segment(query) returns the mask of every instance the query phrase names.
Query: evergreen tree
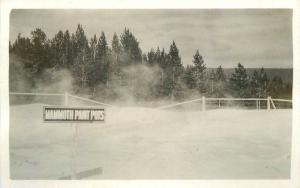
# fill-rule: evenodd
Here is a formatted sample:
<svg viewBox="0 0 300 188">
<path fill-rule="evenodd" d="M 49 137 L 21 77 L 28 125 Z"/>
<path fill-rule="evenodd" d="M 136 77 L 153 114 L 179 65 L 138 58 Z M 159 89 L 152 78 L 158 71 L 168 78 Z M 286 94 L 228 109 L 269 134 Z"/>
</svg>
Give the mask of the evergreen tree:
<svg viewBox="0 0 300 188">
<path fill-rule="evenodd" d="M 251 96 L 254 97 L 263 98 L 267 97 L 268 93 L 268 83 L 269 81 L 266 73 L 262 67 L 259 72 L 256 70 L 254 70 L 251 80 L 250 84 L 251 86 Z"/>
<path fill-rule="evenodd" d="M 231 75 L 230 79 L 230 83 L 233 94 L 234 95 L 237 97 L 239 97 L 244 98 L 249 97 L 249 89 L 248 91 L 249 83 L 249 78 L 247 74 L 246 70 L 242 64 L 238 63 L 238 67 L 236 69 L 235 67 L 235 72 Z"/>
<path fill-rule="evenodd" d="M 277 98 L 281 97 L 284 90 L 284 84 L 281 77 L 277 76 L 273 77 L 273 78 L 270 83 L 269 92 L 271 97 L 273 98 Z"/>
<path fill-rule="evenodd" d="M 62 31 L 60 30 L 54 37 L 51 42 L 51 47 L 54 58 L 53 57 L 54 65 L 54 66 L 58 68 L 59 67 L 65 67 L 66 59 L 65 60 L 66 56 L 64 46 L 64 35 Z"/>
<path fill-rule="evenodd" d="M 155 59 L 157 63 L 158 65 L 161 60 L 161 58 L 162 52 L 161 52 L 159 47 L 157 47 L 157 49 L 155 53 Z"/>
<path fill-rule="evenodd" d="M 194 73 L 195 71 L 195 70 L 194 66 L 188 65 L 187 64 L 187 68 L 186 66 L 184 77 L 185 83 L 188 89 L 195 89 L 197 85 L 197 81 Z"/>
<path fill-rule="evenodd" d="M 182 74 L 184 70 L 183 66 L 181 62 L 181 59 L 179 55 L 179 51 L 174 41 L 173 42 L 172 44 L 171 44 L 168 56 L 167 65 L 168 65 L 166 79 L 166 87 L 168 95 L 171 96 L 172 101 L 175 98 L 180 98 L 182 95 L 182 91 L 181 82 L 180 84 Z"/>
<path fill-rule="evenodd" d="M 122 47 L 119 41 L 119 39 L 116 33 L 114 33 L 112 41 L 112 60 L 111 65 L 112 63 L 112 79 L 116 82 L 117 86 L 120 86 L 122 83 L 122 79 L 123 75 L 121 69 L 122 64 L 121 63 Z"/>
<path fill-rule="evenodd" d="M 262 68 L 260 69 L 259 80 L 260 89 L 262 96 L 263 98 L 264 96 L 264 98 L 268 96 L 268 86 L 269 80 L 267 74 L 264 70 L 264 68 Z"/>
<path fill-rule="evenodd" d="M 100 37 L 99 39 L 97 51 L 98 53 L 98 57 L 100 60 L 103 68 L 102 68 L 101 72 L 98 73 L 101 74 L 105 77 L 103 77 L 103 82 L 106 86 L 107 87 L 109 86 L 109 82 L 111 69 L 110 64 L 109 50 L 108 45 L 104 32 L 102 32 Z"/>
<path fill-rule="evenodd" d="M 216 79 L 216 74 L 213 69 L 212 69 L 209 75 L 209 92 L 208 92 L 210 96 L 215 96 Z"/>
<path fill-rule="evenodd" d="M 147 54 L 146 56 L 146 54 L 142 54 L 142 63 L 144 64 L 148 64 Z"/>
<path fill-rule="evenodd" d="M 207 88 L 206 83 L 207 79 L 206 78 L 206 74 L 205 69 L 206 71 L 206 64 L 205 66 L 203 58 L 200 54 L 198 49 L 193 57 L 194 71 L 194 73 L 196 81 L 196 86 L 199 91 L 199 92 L 203 94 L 207 92 Z"/>
<path fill-rule="evenodd" d="M 141 63 L 142 61 L 142 54 L 141 50 L 139 46 L 139 43 L 135 37 L 129 30 L 130 29 L 125 28 L 125 29 L 121 36 L 121 44 L 123 49 L 124 55 L 124 63 L 128 65 L 132 64 Z"/>
<path fill-rule="evenodd" d="M 11 91 L 17 91 L 20 87 L 20 83 L 25 86 L 23 91 L 27 91 L 31 89 L 34 85 L 36 80 L 35 75 L 33 71 L 34 64 L 32 60 L 32 46 L 31 42 L 29 38 L 22 37 L 19 33 L 17 38 L 11 46 L 11 48 L 9 56 L 9 86 Z M 28 84 L 24 84 L 25 81 Z M 21 62 L 23 63 L 18 63 Z"/>
<path fill-rule="evenodd" d="M 108 46 L 105 34 L 103 33 L 105 32 L 101 32 L 101 33 L 98 43 L 97 48 L 97 52 L 98 58 L 105 58 L 106 54 L 107 56 L 108 50 Z"/>
<path fill-rule="evenodd" d="M 175 67 L 176 71 L 175 69 L 175 76 L 181 75 L 179 74 L 181 73 L 183 69 L 182 69 L 183 67 L 181 61 L 181 59 L 179 55 L 179 51 L 174 41 L 173 42 L 170 47 L 169 54 L 168 53 L 169 57 L 169 64 L 170 66 Z"/>
<path fill-rule="evenodd" d="M 156 55 L 159 57 L 158 62 L 159 67 L 163 69 L 166 69 L 167 63 L 167 54 L 165 53 L 165 49 L 163 48 L 160 53 L 160 55 Z"/>
<path fill-rule="evenodd" d="M 156 64 L 156 53 L 155 53 L 153 48 L 152 47 L 149 53 L 148 51 L 147 58 L 148 65 L 153 66 Z"/>
<path fill-rule="evenodd" d="M 167 82 L 166 81 L 168 78 L 167 74 L 168 60 L 168 56 L 165 52 L 164 47 L 160 52 L 160 49 L 158 48 L 155 55 L 157 60 L 158 67 L 159 67 L 157 75 L 158 79 L 159 77 L 159 82 L 157 83 L 156 90 L 156 96 L 161 97 L 169 96 L 169 92 L 166 88 L 165 86 Z"/>
<path fill-rule="evenodd" d="M 13 44 L 11 48 L 11 52 L 18 55 L 20 57 L 26 60 L 27 61 L 31 61 L 32 55 L 32 46 L 31 42 L 29 38 L 22 37 L 20 33 L 19 33 L 17 37 L 17 38 Z"/>
<path fill-rule="evenodd" d="M 112 41 L 112 50 L 115 54 L 116 55 L 120 55 L 122 46 L 120 44 L 119 39 L 116 33 L 114 33 Z"/>
<path fill-rule="evenodd" d="M 216 81 L 221 82 L 225 82 L 226 80 L 226 76 L 223 69 L 221 65 L 219 66 L 217 67 L 219 68 L 217 68 L 215 76 L 216 76 Z"/>
<path fill-rule="evenodd" d="M 74 44 L 73 42 L 74 48 L 74 53 L 75 57 L 74 60 L 75 62 L 72 68 L 73 75 L 77 84 L 78 84 L 82 87 L 80 88 L 85 88 L 85 87 L 89 81 L 92 82 L 90 81 L 92 80 L 88 80 L 88 69 L 90 61 L 89 56 L 89 50 L 88 41 L 81 25 L 79 23 L 74 37 Z"/>
<path fill-rule="evenodd" d="M 197 72 L 201 73 L 205 71 L 206 67 L 206 64 L 205 66 L 203 58 L 200 54 L 198 49 L 193 57 L 193 63 L 195 67 Z"/>
<path fill-rule="evenodd" d="M 218 67 L 215 74 L 215 85 L 214 96 L 219 97 L 224 97 L 225 95 L 226 92 L 227 94 L 227 88 L 226 90 L 227 85 L 226 80 L 226 76 L 222 67 L 220 66 L 218 66 Z"/>
<path fill-rule="evenodd" d="M 261 98 L 262 96 L 262 94 L 260 82 L 260 76 L 258 72 L 256 71 L 258 70 L 254 70 L 253 75 L 252 74 L 250 85 L 251 83 L 251 96 L 254 97 Z"/>
<path fill-rule="evenodd" d="M 251 95 L 252 97 L 256 97 L 260 98 L 261 96 L 261 90 L 259 80 L 260 80 L 259 75 L 257 70 L 254 70 L 253 75 L 252 74 L 250 85 L 251 83 Z"/>
<path fill-rule="evenodd" d="M 104 32 L 102 32 L 95 47 L 95 63 L 93 64 L 89 73 L 89 78 L 91 82 L 91 86 L 94 87 L 98 85 L 99 84 L 108 85 L 108 68 L 109 64 L 108 59 L 108 46 Z"/>
<path fill-rule="evenodd" d="M 293 88 L 293 84 L 292 81 L 286 81 L 288 82 L 284 84 L 284 89 L 283 93 L 285 93 L 281 95 L 283 98 L 292 99 Z"/>
<path fill-rule="evenodd" d="M 63 41 L 64 57 L 64 61 L 66 61 L 66 63 L 64 63 L 69 70 L 73 63 L 73 60 L 72 47 L 71 38 L 68 30 L 67 29 L 64 33 L 63 37 Z"/>
<path fill-rule="evenodd" d="M 93 38 L 90 39 L 90 45 L 91 51 L 90 49 L 91 53 L 91 61 L 94 65 L 96 61 L 96 53 L 97 47 L 96 49 L 97 45 L 97 36 L 95 35 L 94 34 Z"/>
<path fill-rule="evenodd" d="M 33 64 L 32 71 L 38 76 L 40 76 L 44 69 L 50 67 L 50 62 L 48 58 L 48 50 L 50 49 L 49 42 L 47 39 L 46 34 L 40 29 L 38 28 L 31 32 L 31 44 L 32 49 L 31 58 L 33 62 Z"/>
</svg>

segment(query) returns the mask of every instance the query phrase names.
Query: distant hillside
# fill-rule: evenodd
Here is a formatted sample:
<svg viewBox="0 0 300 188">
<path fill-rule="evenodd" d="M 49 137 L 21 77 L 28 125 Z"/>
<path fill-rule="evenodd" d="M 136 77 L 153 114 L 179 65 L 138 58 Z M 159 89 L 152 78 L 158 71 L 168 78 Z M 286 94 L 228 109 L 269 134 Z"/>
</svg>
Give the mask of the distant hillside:
<svg viewBox="0 0 300 188">
<path fill-rule="evenodd" d="M 276 76 L 277 76 L 281 77 L 284 82 L 293 81 L 293 69 L 291 68 L 264 68 L 269 78 L 271 79 Z M 227 77 L 227 78 L 231 76 L 232 73 L 234 73 L 235 68 L 224 68 L 224 71 Z M 251 76 L 255 70 L 259 71 L 261 69 L 259 68 L 247 68 L 247 73 Z M 216 70 L 216 68 L 208 68 L 209 71 L 214 70 Z"/>
</svg>

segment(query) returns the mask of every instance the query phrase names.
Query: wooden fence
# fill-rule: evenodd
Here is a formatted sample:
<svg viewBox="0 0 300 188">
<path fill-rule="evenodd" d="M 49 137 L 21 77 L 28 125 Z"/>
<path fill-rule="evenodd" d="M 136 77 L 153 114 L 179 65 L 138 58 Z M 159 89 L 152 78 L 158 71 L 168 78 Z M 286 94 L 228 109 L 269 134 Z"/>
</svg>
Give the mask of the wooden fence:
<svg viewBox="0 0 300 188">
<path fill-rule="evenodd" d="M 219 108 L 223 102 L 230 101 L 252 101 L 256 103 L 256 109 L 260 110 L 265 108 L 265 109 L 269 110 L 273 109 L 277 109 L 276 103 L 280 103 L 278 102 L 290 104 L 292 107 L 292 100 L 284 99 L 274 99 L 269 96 L 270 97 L 264 98 L 207 98 L 203 96 L 203 97 L 196 99 L 170 104 L 158 107 L 155 109 L 168 109 L 192 103 L 201 102 L 201 107 L 203 111 L 207 110 L 207 106 L 206 108 L 208 102 L 213 101 L 217 104 Z M 22 96 L 57 96 L 61 97 L 63 102 L 66 106 L 70 105 L 69 101 L 71 100 L 69 99 L 74 99 L 87 102 L 98 105 L 110 107 L 113 107 L 113 105 L 101 102 L 87 98 L 74 95 L 67 93 L 29 93 L 13 92 L 8 93 L 11 95 Z M 266 102 L 266 107 L 262 108 L 261 103 L 262 101 Z"/>
</svg>

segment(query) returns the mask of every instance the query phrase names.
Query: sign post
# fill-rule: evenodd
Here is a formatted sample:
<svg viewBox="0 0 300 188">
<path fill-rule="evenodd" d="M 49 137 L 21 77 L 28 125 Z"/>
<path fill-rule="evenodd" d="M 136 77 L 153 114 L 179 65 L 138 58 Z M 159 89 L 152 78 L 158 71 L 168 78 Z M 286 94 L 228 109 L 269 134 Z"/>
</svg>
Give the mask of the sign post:
<svg viewBox="0 0 300 188">
<path fill-rule="evenodd" d="M 43 112 L 43 116 L 44 122 L 50 122 L 63 123 L 70 122 L 73 133 L 72 144 L 73 142 L 73 146 L 71 161 L 71 169 L 72 173 L 71 175 L 71 179 L 76 179 L 76 173 L 77 175 L 76 168 L 77 143 L 78 131 L 78 123 L 81 122 L 93 122 L 97 121 L 100 122 L 104 122 L 105 118 L 105 109 L 103 108 L 91 107 L 68 107 L 68 95 L 66 92 L 65 97 L 65 105 L 67 106 L 62 107 L 48 106 L 44 106 Z"/>
<path fill-rule="evenodd" d="M 78 126 L 72 122 L 71 127 L 73 130 L 73 140 L 72 138 L 73 144 L 72 158 L 71 160 L 72 166 L 71 179 L 75 180 L 76 178 L 76 173 L 77 175 L 76 168 L 77 165 L 76 164 L 77 146 L 77 140 L 78 130 Z"/>
</svg>

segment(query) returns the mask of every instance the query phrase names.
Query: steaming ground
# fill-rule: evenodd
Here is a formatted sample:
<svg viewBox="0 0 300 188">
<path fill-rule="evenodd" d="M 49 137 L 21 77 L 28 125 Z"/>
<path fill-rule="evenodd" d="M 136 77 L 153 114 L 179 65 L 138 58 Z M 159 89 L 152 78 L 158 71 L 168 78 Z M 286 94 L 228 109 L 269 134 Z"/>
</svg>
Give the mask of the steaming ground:
<svg viewBox="0 0 300 188">
<path fill-rule="evenodd" d="M 221 109 L 203 112 L 199 111 L 190 112 L 178 111 L 157 110 L 148 108 L 128 107 L 124 108 L 107 108 L 107 118 L 105 123 L 92 123 L 80 124 L 78 137 L 76 165 L 78 172 L 100 167 L 102 168 L 102 173 L 87 177 L 89 179 L 234 179 L 280 179 L 289 178 L 292 115 L 291 110 L 279 110 L 269 111 Z M 27 105 L 12 106 L 10 113 L 10 153 L 11 179 L 58 179 L 71 174 L 72 138 L 72 130 L 69 124 L 55 123 L 43 123 L 42 118 L 42 104 L 31 104 Z"/>
</svg>

